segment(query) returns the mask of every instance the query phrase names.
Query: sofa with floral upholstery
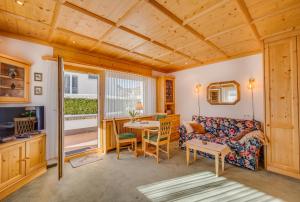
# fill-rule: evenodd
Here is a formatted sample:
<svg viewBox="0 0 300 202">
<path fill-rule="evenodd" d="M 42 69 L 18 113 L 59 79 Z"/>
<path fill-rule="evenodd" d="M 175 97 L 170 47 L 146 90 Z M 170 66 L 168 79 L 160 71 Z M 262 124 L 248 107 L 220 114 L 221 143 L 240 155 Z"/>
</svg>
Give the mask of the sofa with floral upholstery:
<svg viewBox="0 0 300 202">
<path fill-rule="evenodd" d="M 242 132 L 247 130 L 248 131 L 261 130 L 261 126 L 260 122 L 256 121 L 248 120 L 243 120 L 227 118 L 209 117 L 198 116 L 194 115 L 192 118 L 192 121 L 199 122 L 205 129 L 205 134 L 197 134 L 193 132 L 187 134 L 186 128 L 183 124 L 180 128 L 180 135 L 179 144 L 181 148 L 185 150 L 185 141 L 195 138 L 202 140 L 213 142 L 220 144 L 224 144 L 228 145 L 231 151 L 226 157 L 226 161 L 231 164 L 253 170 L 257 170 L 260 152 L 263 145 L 263 142 L 258 138 L 252 137 L 243 143 L 243 144 L 235 140 L 235 137 L 239 135 Z M 207 157 L 214 158 L 208 154 L 205 154 L 199 151 L 198 154 L 203 155 Z"/>
</svg>

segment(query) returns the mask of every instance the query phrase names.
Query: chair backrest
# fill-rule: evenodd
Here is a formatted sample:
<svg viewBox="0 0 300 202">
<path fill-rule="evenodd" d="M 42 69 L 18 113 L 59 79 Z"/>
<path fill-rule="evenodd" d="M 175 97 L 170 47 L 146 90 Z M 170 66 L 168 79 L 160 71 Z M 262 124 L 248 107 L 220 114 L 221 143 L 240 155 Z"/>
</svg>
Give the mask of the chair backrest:
<svg viewBox="0 0 300 202">
<path fill-rule="evenodd" d="M 118 128 L 117 127 L 115 118 L 112 119 L 113 125 L 113 132 L 116 138 L 118 137 Z"/>
<path fill-rule="evenodd" d="M 165 138 L 169 138 L 171 134 L 171 127 L 172 119 L 170 118 L 163 118 L 165 119 L 160 119 L 160 124 L 158 136 L 157 141 L 160 141 L 160 139 Z"/>
<path fill-rule="evenodd" d="M 160 119 L 162 119 L 167 118 L 167 114 L 165 113 L 156 113 L 158 114 L 154 114 L 156 115 L 154 116 L 156 121 L 160 121 Z"/>
</svg>

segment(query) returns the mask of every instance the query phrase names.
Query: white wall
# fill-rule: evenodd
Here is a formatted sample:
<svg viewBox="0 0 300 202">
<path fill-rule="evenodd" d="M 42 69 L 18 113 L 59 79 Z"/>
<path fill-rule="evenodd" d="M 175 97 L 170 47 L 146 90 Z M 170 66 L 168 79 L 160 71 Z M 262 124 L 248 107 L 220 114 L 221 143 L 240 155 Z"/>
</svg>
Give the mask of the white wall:
<svg viewBox="0 0 300 202">
<path fill-rule="evenodd" d="M 45 124 L 47 136 L 47 159 L 53 158 L 57 156 L 56 148 L 57 126 L 56 110 L 57 90 L 57 66 L 55 62 L 44 61 L 41 57 L 45 55 L 53 55 L 53 48 L 46 46 L 40 45 L 33 43 L 23 41 L 0 36 L 0 53 L 11 56 L 17 57 L 23 59 L 32 63 L 31 70 L 31 103 L 27 104 L 0 104 L 0 106 L 20 106 L 29 105 L 34 106 L 41 105 L 45 106 Z M 33 78 L 34 72 L 38 72 L 43 74 L 43 82 L 36 82 Z M 34 95 L 34 86 L 43 86 L 43 95 Z"/>
<path fill-rule="evenodd" d="M 192 114 L 198 114 L 197 96 L 194 91 L 196 83 L 202 84 L 201 94 L 200 97 L 201 115 L 219 117 L 227 117 L 245 119 L 252 119 L 251 100 L 251 91 L 247 88 L 248 80 L 251 77 L 255 78 L 256 82 L 254 92 L 255 120 L 264 121 L 263 83 L 263 65 L 262 54 L 255 55 L 218 63 L 185 70 L 173 73 L 176 78 L 176 112 L 181 115 L 181 121 L 191 120 Z M 240 84 L 241 96 L 241 100 L 235 105 L 211 105 L 207 102 L 206 95 L 206 91 L 207 87 L 210 83 L 224 81 L 228 81 L 230 80 L 235 80 Z"/>
</svg>

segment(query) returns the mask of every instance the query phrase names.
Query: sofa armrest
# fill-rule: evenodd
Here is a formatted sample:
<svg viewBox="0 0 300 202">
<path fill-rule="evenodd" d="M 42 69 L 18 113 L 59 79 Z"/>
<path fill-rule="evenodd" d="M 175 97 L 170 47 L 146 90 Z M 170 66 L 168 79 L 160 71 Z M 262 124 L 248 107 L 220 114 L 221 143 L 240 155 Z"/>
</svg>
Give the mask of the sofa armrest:
<svg viewBox="0 0 300 202">
<path fill-rule="evenodd" d="M 247 151 L 253 155 L 257 156 L 258 155 L 261 148 L 263 144 L 262 145 L 261 141 L 256 138 L 251 138 L 243 144 L 242 144 L 238 141 L 237 141 L 230 139 L 226 141 L 226 144 L 234 151 L 238 153 Z"/>
<path fill-rule="evenodd" d="M 263 143 L 259 140 L 256 138 L 252 138 L 248 140 L 245 144 L 245 150 L 248 151 L 253 154 L 257 156 L 259 155 L 259 152 L 261 148 L 263 145 Z"/>
</svg>

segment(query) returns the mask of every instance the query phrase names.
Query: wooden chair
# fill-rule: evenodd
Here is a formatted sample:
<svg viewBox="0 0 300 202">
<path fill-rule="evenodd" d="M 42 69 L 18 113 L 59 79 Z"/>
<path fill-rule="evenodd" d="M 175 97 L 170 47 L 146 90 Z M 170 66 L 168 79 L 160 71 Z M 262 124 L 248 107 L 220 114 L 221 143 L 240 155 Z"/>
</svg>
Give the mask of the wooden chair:
<svg viewBox="0 0 300 202">
<path fill-rule="evenodd" d="M 117 159 L 119 159 L 120 151 L 121 148 L 128 148 L 128 146 L 124 147 L 121 147 L 121 144 L 126 143 L 131 143 L 132 151 L 133 149 L 133 144 L 134 146 L 134 152 L 136 157 L 137 155 L 137 141 L 136 134 L 130 132 L 120 133 L 119 134 L 115 119 L 113 119 L 113 131 L 115 135 L 116 139 L 116 143 Z"/>
<path fill-rule="evenodd" d="M 161 119 L 167 118 L 167 113 L 157 113 L 154 115 L 154 119 L 155 121 L 159 121 Z"/>
<path fill-rule="evenodd" d="M 159 151 L 161 151 L 167 154 L 168 160 L 170 157 L 170 145 L 171 125 L 171 121 L 173 121 L 169 118 L 163 118 L 165 119 L 160 119 L 160 126 L 158 130 L 149 129 L 145 131 L 144 141 L 143 145 L 144 143 L 143 149 L 144 147 L 144 156 L 148 155 L 156 157 L 157 161 L 158 164 L 159 162 Z M 148 144 L 153 145 L 156 147 L 156 152 L 154 153 L 147 151 L 147 146 Z M 159 147 L 163 145 L 166 145 L 166 150 L 163 150 L 163 149 Z"/>
</svg>

